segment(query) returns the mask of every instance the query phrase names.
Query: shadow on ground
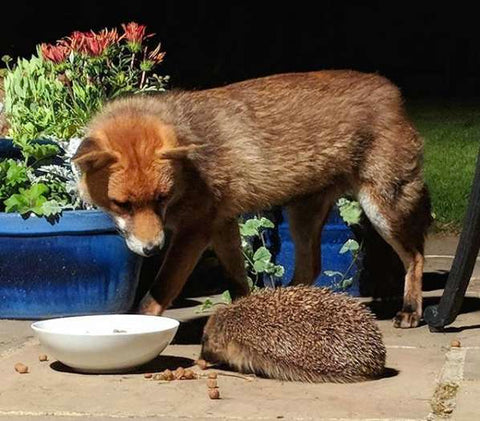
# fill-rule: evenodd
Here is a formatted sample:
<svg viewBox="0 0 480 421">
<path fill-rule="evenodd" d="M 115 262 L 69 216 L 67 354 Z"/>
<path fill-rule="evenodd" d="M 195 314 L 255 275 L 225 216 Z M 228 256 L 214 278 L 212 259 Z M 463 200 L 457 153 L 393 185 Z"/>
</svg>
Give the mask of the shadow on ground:
<svg viewBox="0 0 480 421">
<path fill-rule="evenodd" d="M 194 360 L 187 358 L 169 355 L 159 355 L 158 357 L 146 364 L 128 371 L 121 372 L 121 374 L 139 374 L 157 372 L 163 371 L 167 369 L 174 370 L 179 367 L 190 367 L 194 365 Z M 87 375 L 92 375 L 92 373 L 86 373 L 78 372 L 58 361 L 50 363 L 52 370 L 60 372 Z M 107 373 L 102 375 L 117 375 L 120 373 Z"/>
</svg>

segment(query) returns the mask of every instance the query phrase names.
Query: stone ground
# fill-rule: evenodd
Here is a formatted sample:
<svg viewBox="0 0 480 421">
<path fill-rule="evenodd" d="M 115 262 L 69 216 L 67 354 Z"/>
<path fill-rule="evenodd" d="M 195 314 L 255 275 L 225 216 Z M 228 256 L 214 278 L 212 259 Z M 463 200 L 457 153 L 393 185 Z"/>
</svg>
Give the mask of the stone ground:
<svg viewBox="0 0 480 421">
<path fill-rule="evenodd" d="M 129 374 L 107 375 L 91 375 L 77 374 L 55 361 L 40 363 L 37 356 L 43 351 L 32 334 L 29 321 L 0 321 L 0 421 L 73 421 L 81 417 L 94 421 L 129 418 L 134 419 L 255 420 L 354 420 L 433 420 L 445 415 L 455 420 L 480 420 L 480 264 L 476 269 L 461 313 L 454 324 L 443 333 L 430 333 L 426 326 L 411 330 L 399 330 L 392 327 L 390 319 L 379 314 L 379 322 L 388 351 L 387 365 L 390 369 L 390 376 L 379 380 L 353 384 L 305 384 L 254 378 L 250 380 L 220 375 L 218 379 L 222 400 L 208 399 L 205 379 L 164 383 L 144 379 L 143 373 L 191 365 L 199 353 L 198 337 L 202 320 L 192 307 L 171 309 L 168 315 L 183 321 L 174 345 L 169 346 L 161 356 L 147 366 Z M 451 258 L 437 256 L 454 255 L 457 239 L 448 237 L 434 237 L 427 245 L 428 260 L 426 270 L 431 278 L 438 279 L 450 266 Z M 436 302 L 442 291 L 434 288 L 425 292 L 427 304 Z M 22 362 L 30 366 L 30 374 L 21 375 L 13 370 L 15 362 Z M 450 348 L 453 339 L 461 340 L 461 348 Z"/>
</svg>

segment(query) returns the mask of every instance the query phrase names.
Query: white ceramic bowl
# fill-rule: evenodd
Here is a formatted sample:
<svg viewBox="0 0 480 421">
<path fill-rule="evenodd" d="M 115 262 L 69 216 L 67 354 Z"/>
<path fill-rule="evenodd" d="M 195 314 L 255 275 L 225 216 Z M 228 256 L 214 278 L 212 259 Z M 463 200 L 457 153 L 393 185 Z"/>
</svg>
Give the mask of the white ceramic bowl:
<svg viewBox="0 0 480 421">
<path fill-rule="evenodd" d="M 124 371 L 152 360 L 166 348 L 174 337 L 179 325 L 178 321 L 170 318 L 144 315 L 95 315 L 93 316 L 69 317 L 53 319 L 35 322 L 31 326 L 48 354 L 78 371 L 87 372 L 111 372 Z"/>
</svg>

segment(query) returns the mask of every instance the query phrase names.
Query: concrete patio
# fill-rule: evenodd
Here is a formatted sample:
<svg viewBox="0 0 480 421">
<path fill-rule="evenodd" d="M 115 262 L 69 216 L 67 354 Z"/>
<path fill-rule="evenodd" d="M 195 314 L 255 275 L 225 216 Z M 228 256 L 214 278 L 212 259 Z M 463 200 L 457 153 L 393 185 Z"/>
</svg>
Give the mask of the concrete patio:
<svg viewBox="0 0 480 421">
<path fill-rule="evenodd" d="M 199 354 L 198 338 L 203 315 L 197 315 L 193 306 L 169 310 L 168 315 L 184 321 L 174 344 L 170 346 L 155 361 L 133 373 L 114 375 L 78 375 L 56 361 L 40 362 L 38 357 L 43 351 L 34 337 L 27 321 L 0 321 L 0 421 L 40 421 L 47 420 L 70 421 L 83 417 L 93 420 L 129 419 L 258 420 L 284 419 L 289 420 L 426 420 L 449 416 L 455 420 L 474 420 L 480 418 L 480 270 L 477 266 L 462 311 L 456 322 L 443 333 L 430 333 L 427 326 L 411 330 L 394 329 L 389 318 L 379 321 L 388 352 L 387 361 L 390 376 L 376 381 L 353 384 L 306 384 L 276 381 L 258 378 L 248 379 L 218 375 L 221 400 L 209 400 L 207 393 L 206 380 L 175 381 L 167 383 L 144 379 L 143 373 L 190 366 Z M 454 255 L 456 238 L 435 237 L 429 241 L 426 254 L 432 256 Z M 452 260 L 447 257 L 429 257 L 426 272 L 441 272 L 449 268 Z M 437 301 L 442 290 L 425 291 L 427 305 Z M 13 367 L 19 361 L 29 366 L 31 373 L 22 375 L 15 372 Z M 451 341 L 458 339 L 462 347 L 451 347 Z"/>
</svg>

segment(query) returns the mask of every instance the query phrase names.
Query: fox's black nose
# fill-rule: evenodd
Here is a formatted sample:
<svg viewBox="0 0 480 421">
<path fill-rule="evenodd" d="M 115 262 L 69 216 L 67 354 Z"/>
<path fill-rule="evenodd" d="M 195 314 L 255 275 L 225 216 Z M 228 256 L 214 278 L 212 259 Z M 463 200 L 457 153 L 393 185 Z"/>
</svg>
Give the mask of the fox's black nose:
<svg viewBox="0 0 480 421">
<path fill-rule="evenodd" d="M 161 246 L 159 245 L 155 245 L 153 246 L 144 246 L 142 250 L 145 256 L 149 257 L 160 253 L 161 249 Z"/>
</svg>

